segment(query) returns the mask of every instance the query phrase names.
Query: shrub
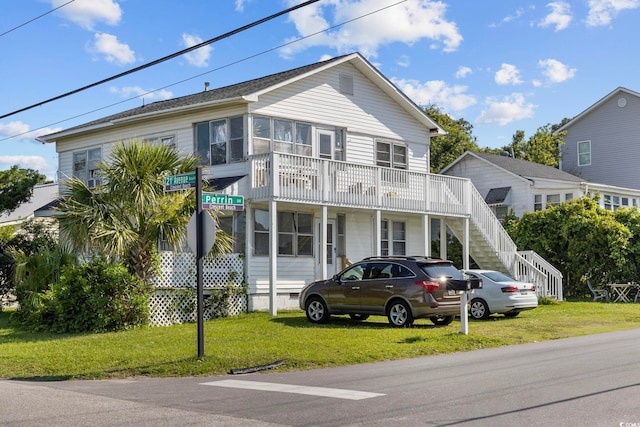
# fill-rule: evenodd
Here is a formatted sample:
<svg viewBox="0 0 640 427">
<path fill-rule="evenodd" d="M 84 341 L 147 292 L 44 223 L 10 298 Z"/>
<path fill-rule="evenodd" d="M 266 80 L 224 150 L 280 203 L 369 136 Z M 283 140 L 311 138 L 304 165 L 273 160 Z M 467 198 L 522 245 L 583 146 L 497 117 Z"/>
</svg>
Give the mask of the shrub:
<svg viewBox="0 0 640 427">
<path fill-rule="evenodd" d="M 102 258 L 96 258 L 83 264 L 64 268 L 59 282 L 51 284 L 50 289 L 46 291 L 42 306 L 39 311 L 37 328 L 58 332 L 96 332 L 115 331 L 148 324 L 149 318 L 149 308 L 148 303 L 149 291 L 145 283 L 129 273 L 124 266 L 110 264 Z"/>
</svg>

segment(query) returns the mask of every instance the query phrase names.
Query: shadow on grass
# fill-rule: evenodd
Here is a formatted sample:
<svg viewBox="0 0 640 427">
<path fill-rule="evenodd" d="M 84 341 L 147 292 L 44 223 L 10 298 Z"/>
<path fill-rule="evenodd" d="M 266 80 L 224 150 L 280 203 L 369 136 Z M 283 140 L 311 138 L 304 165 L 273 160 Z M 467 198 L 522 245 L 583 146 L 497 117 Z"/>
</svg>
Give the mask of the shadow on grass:
<svg viewBox="0 0 640 427">
<path fill-rule="evenodd" d="M 344 329 L 397 329 L 390 325 L 385 316 L 372 316 L 365 320 L 354 320 L 345 315 L 341 315 L 331 316 L 330 321 L 324 324 L 315 324 L 308 321 L 302 312 L 300 316 L 292 317 L 275 317 L 269 320 L 289 327 L 302 328 L 321 328 Z M 431 321 L 428 319 L 416 319 L 410 329 L 431 329 L 451 326 L 452 325 L 438 326 L 431 323 L 421 323 Z"/>
</svg>

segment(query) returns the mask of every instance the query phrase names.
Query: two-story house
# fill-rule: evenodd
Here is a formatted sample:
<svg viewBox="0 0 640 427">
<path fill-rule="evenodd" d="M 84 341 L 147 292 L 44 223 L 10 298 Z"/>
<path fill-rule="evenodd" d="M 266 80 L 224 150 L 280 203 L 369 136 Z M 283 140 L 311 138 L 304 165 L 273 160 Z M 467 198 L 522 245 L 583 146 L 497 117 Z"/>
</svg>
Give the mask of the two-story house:
<svg viewBox="0 0 640 427">
<path fill-rule="evenodd" d="M 634 173 L 640 161 L 640 93 L 619 86 L 613 91 L 582 112 L 555 132 L 567 131 L 564 137 L 565 144 L 561 148 L 560 169 L 577 176 L 588 182 L 595 182 L 623 188 L 640 189 L 640 181 Z"/>
<path fill-rule="evenodd" d="M 498 219 L 503 219 L 508 213 L 521 217 L 523 213 L 536 211 L 587 195 L 597 196 L 601 207 L 611 210 L 626 206 L 640 207 L 640 190 L 631 188 L 622 188 L 604 184 L 587 182 L 583 179 L 553 167 L 517 159 L 507 156 L 488 153 L 467 151 L 441 171 L 442 174 L 470 179 Z"/>
<path fill-rule="evenodd" d="M 78 176 L 91 185 L 97 181 L 95 161 L 106 157 L 115 142 L 137 138 L 173 144 L 184 153 L 197 153 L 202 160 L 204 178 L 212 179 L 218 192 L 245 196 L 245 210 L 221 212 L 220 225 L 236 238 L 237 252 L 242 254 L 245 279 L 249 286 L 249 310 L 296 308 L 298 292 L 305 283 L 334 275 L 349 261 L 376 255 L 431 254 L 431 221 L 436 218 L 456 233 L 466 253 L 481 251 L 488 266 L 540 281 L 540 291 L 562 298 L 556 279 L 548 292 L 547 279 L 550 275 L 520 254 L 468 179 L 428 174 L 430 137 L 443 134 L 443 130 L 360 54 L 354 53 L 230 86 L 204 91 L 183 97 L 149 104 L 42 137 L 43 142 L 56 143 L 62 186 L 65 177 Z M 470 245 L 472 233 L 481 236 Z"/>
</svg>

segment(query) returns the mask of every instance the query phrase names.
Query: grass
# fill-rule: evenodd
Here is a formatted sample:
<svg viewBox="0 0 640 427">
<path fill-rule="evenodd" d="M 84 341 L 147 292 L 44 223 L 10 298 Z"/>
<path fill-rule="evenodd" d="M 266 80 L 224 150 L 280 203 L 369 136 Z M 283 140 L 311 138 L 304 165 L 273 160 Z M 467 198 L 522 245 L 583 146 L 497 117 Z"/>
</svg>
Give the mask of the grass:
<svg viewBox="0 0 640 427">
<path fill-rule="evenodd" d="M 0 378 L 40 380 L 89 379 L 120 378 L 134 376 L 197 376 L 225 374 L 232 370 L 272 363 L 286 358 L 279 370 L 300 370 L 424 356 L 578 336 L 640 327 L 640 306 L 632 304 L 610 304 L 587 302 L 564 302 L 555 304 L 542 305 L 515 318 L 493 317 L 486 321 L 469 321 L 469 335 L 460 334 L 459 320 L 445 327 L 434 327 L 428 319 L 419 319 L 411 329 L 392 329 L 384 317 L 372 317 L 364 322 L 355 322 L 344 316 L 334 317 L 329 325 L 308 324 L 303 311 L 280 312 L 275 318 L 264 312 L 246 314 L 236 317 L 207 321 L 204 326 L 205 356 L 201 361 L 197 360 L 197 329 L 195 324 L 176 325 L 171 327 L 143 328 L 117 333 L 67 335 L 29 332 L 11 321 L 9 312 L 0 312 Z"/>
</svg>

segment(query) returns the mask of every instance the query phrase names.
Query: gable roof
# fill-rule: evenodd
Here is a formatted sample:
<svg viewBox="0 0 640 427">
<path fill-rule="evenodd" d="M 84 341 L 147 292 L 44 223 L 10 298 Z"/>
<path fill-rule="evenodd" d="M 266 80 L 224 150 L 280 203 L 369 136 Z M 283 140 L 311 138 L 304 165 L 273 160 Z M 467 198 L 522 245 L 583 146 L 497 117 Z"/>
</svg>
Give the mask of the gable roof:
<svg viewBox="0 0 640 427">
<path fill-rule="evenodd" d="M 163 114 L 169 114 L 184 110 L 204 108 L 213 105 L 235 102 L 243 102 L 247 103 L 256 101 L 260 95 L 313 74 L 346 62 L 350 63 L 378 86 L 385 93 L 397 102 L 410 114 L 431 131 L 430 135 L 443 135 L 447 133 L 419 107 L 385 77 L 370 63 L 358 53 L 352 53 L 278 73 L 223 87 L 167 100 L 159 101 L 108 116 L 64 130 L 36 138 L 42 142 L 53 142 L 58 138 L 76 134 L 109 126 L 126 121 L 140 120 L 148 117 Z"/>
<path fill-rule="evenodd" d="M 470 157 L 474 157 L 484 162 L 492 165 L 519 177 L 526 179 L 546 179 L 573 182 L 583 182 L 583 179 L 570 174 L 553 167 L 532 162 L 505 156 L 482 152 L 477 152 L 465 151 L 460 157 L 443 169 L 440 173 L 444 173 L 465 158 Z"/>
<path fill-rule="evenodd" d="M 619 87 L 614 90 L 586 109 L 580 113 L 564 125 L 556 130 L 553 134 L 556 134 L 567 129 L 590 113 L 595 110 L 608 101 L 620 93 L 625 93 L 628 95 L 640 98 L 640 93 L 633 91 L 623 87 Z"/>
<path fill-rule="evenodd" d="M 58 197 L 59 187 L 57 183 L 34 186 L 31 198 L 26 202 L 19 205 L 15 210 L 10 213 L 4 214 L 0 216 L 0 226 L 3 225 L 15 224 L 34 217 L 36 211 L 52 202 Z"/>
</svg>

